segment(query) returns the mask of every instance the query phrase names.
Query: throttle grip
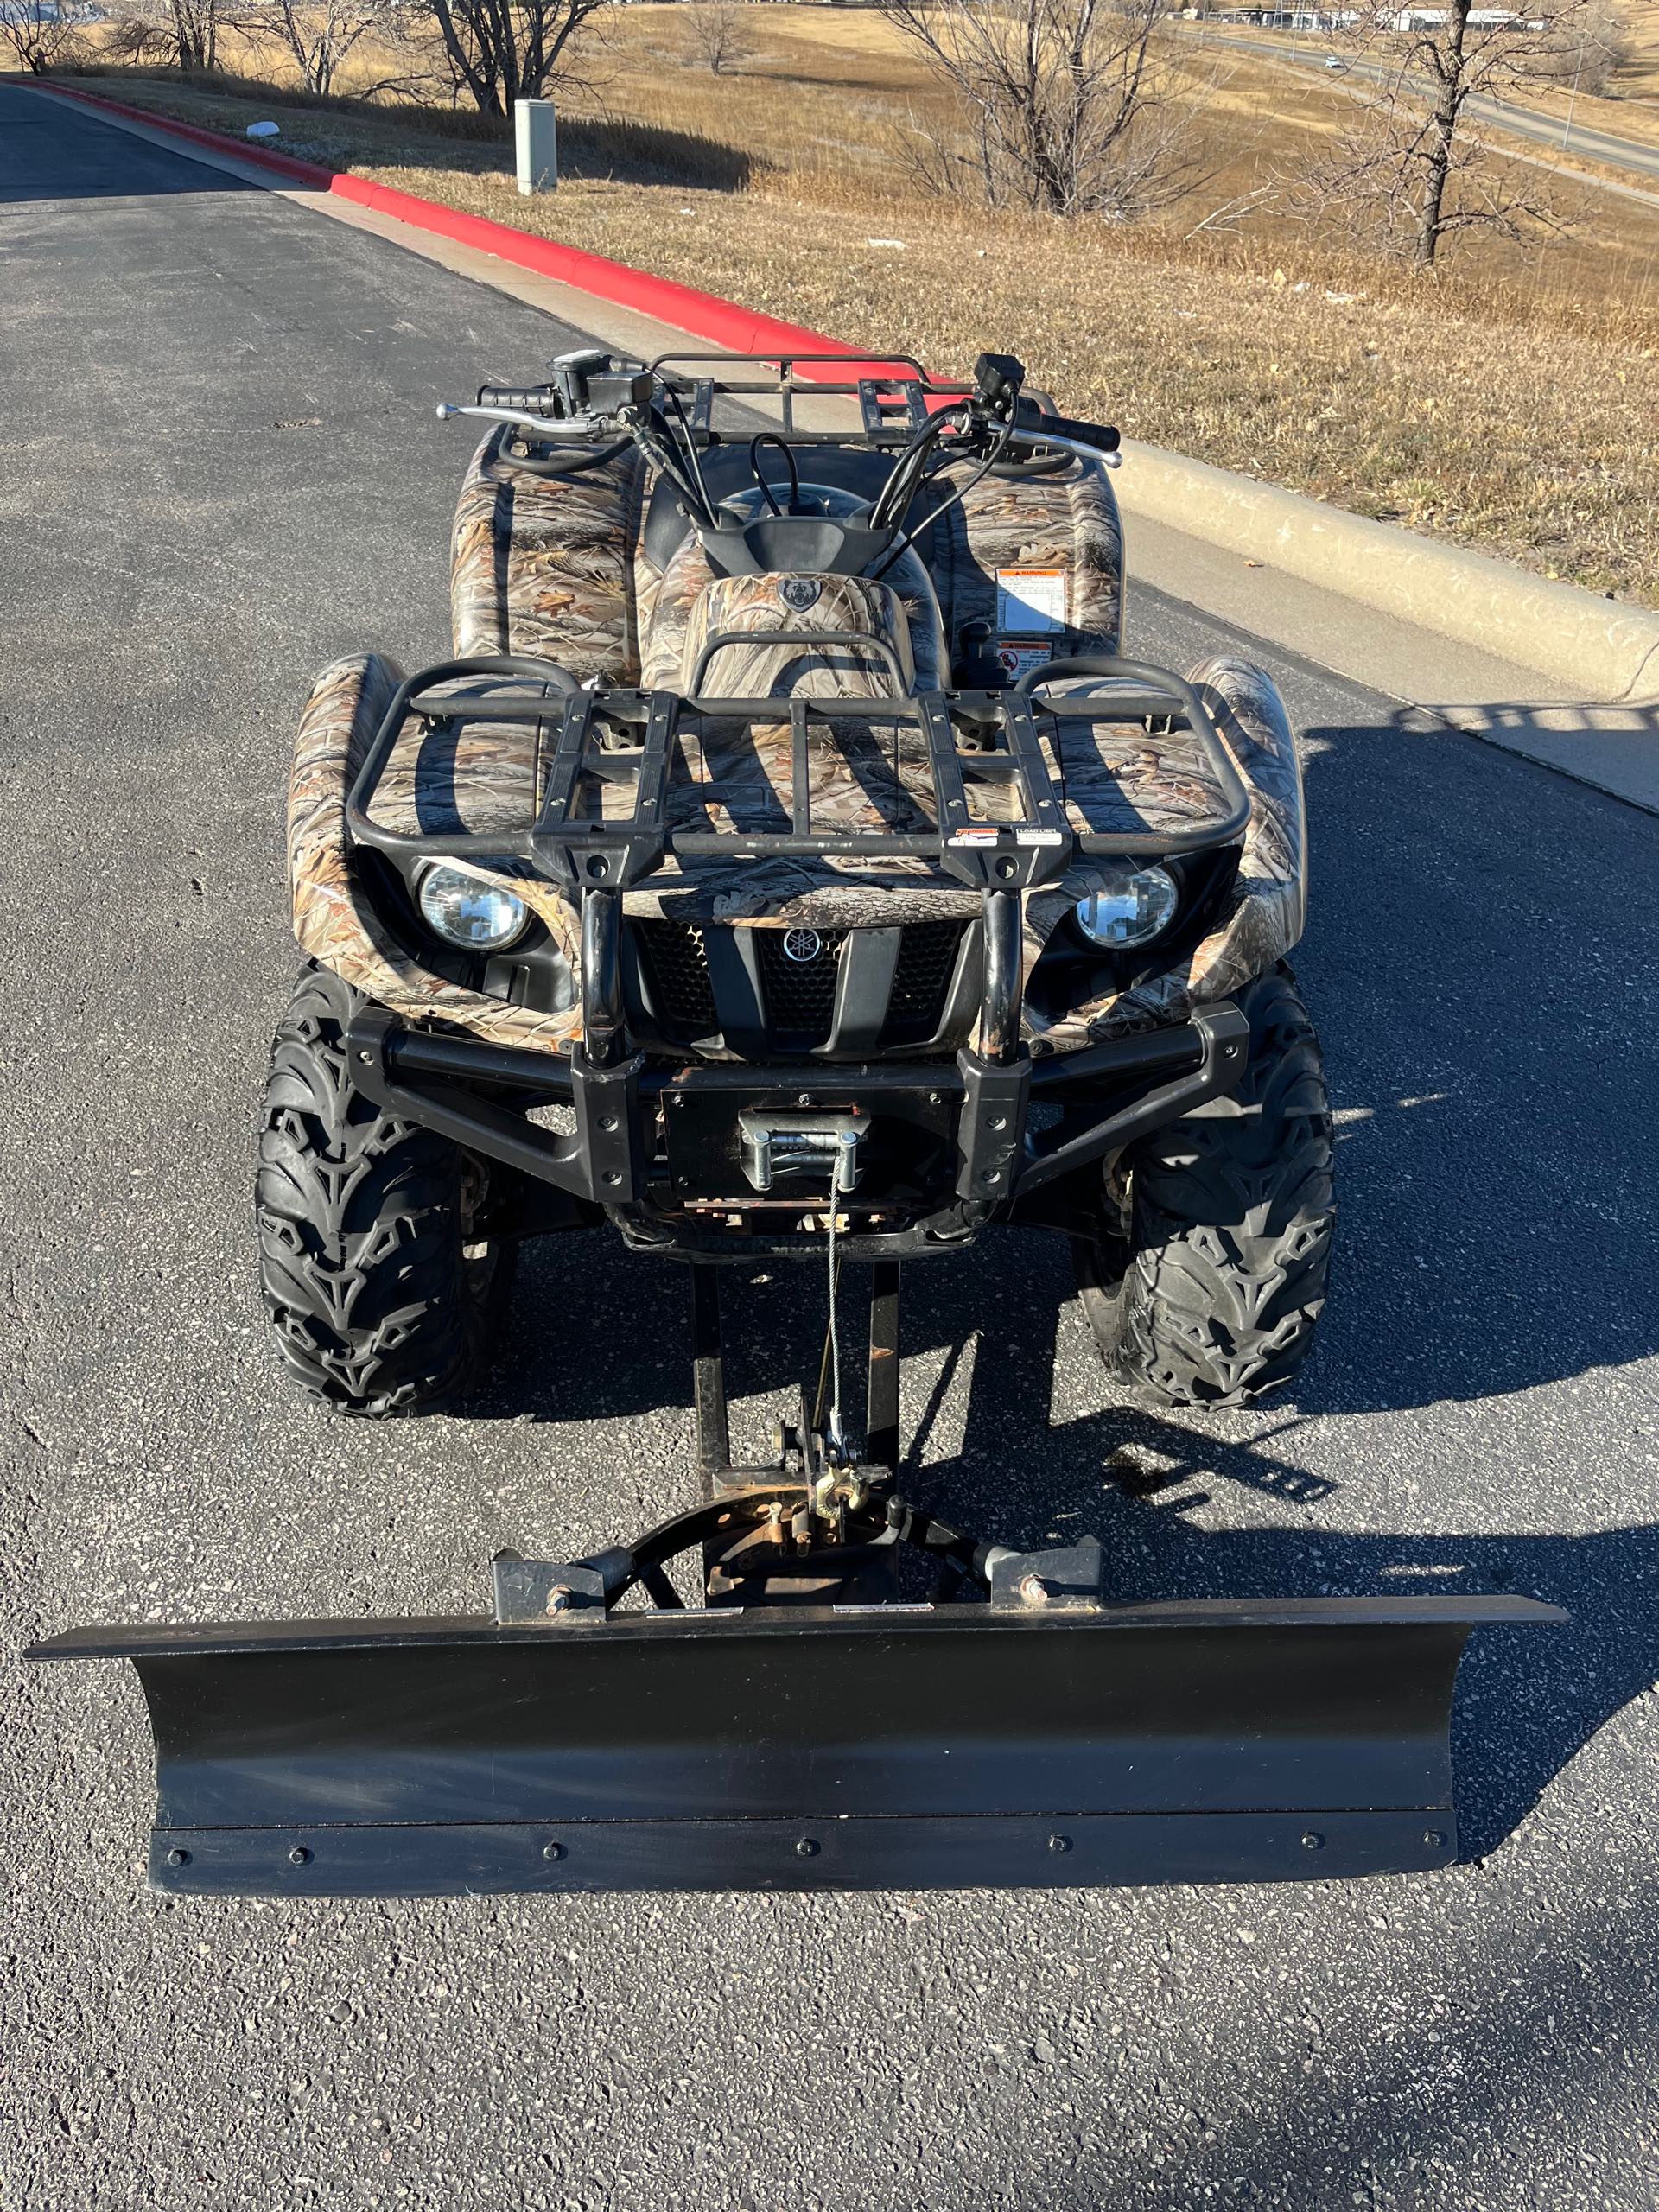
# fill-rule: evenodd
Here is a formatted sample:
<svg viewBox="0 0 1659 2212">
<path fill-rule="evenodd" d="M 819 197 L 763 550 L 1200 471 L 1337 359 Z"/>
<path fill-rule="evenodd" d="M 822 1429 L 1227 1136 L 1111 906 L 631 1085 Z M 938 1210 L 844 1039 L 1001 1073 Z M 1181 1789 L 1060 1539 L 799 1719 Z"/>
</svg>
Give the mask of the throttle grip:
<svg viewBox="0 0 1659 2212">
<path fill-rule="evenodd" d="M 1116 452 L 1121 444 L 1120 433 L 1116 427 L 1098 424 L 1045 410 L 1032 422 L 1020 423 L 1020 428 L 1039 437 L 1045 429 L 1059 436 L 1071 437 L 1109 453 Z"/>
</svg>

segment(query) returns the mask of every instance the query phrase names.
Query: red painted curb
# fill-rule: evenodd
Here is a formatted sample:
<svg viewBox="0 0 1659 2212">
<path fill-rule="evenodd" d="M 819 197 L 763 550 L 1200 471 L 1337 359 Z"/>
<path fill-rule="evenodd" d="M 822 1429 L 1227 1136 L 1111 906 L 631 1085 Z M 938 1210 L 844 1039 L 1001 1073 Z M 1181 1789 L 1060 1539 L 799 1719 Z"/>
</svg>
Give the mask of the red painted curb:
<svg viewBox="0 0 1659 2212">
<path fill-rule="evenodd" d="M 871 368 L 898 367 L 824 334 L 620 262 L 515 229 L 343 171 L 340 172 L 78 88 L 51 85 L 40 89 L 137 121 L 158 130 L 318 188 L 578 289 L 595 297 L 652 316 L 717 346 L 738 353 L 777 349 L 827 353 Z M 800 372 L 810 379 L 815 372 L 809 364 Z"/>
</svg>

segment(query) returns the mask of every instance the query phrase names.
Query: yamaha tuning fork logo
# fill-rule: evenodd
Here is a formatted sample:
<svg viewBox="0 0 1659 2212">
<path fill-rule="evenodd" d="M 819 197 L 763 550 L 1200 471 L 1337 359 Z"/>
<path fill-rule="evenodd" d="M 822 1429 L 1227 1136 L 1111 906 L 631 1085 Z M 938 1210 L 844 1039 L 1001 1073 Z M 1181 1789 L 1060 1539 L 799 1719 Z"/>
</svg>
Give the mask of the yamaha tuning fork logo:
<svg viewBox="0 0 1659 2212">
<path fill-rule="evenodd" d="M 782 949 L 786 958 L 798 964 L 806 964 L 817 961 L 823 950 L 823 942 L 818 931 L 808 927 L 796 926 L 789 929 L 784 936 Z"/>
</svg>

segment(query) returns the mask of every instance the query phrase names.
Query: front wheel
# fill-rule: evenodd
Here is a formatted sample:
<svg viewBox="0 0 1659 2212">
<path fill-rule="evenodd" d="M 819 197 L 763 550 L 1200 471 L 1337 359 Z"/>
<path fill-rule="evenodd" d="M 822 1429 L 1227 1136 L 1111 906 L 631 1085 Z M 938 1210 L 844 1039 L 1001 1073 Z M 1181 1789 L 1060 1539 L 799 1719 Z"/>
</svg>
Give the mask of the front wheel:
<svg viewBox="0 0 1659 2212">
<path fill-rule="evenodd" d="M 1249 1064 L 1238 1089 L 1143 1139 L 1117 1166 L 1111 1191 L 1123 1233 L 1078 1240 L 1076 1245 L 1083 1310 L 1109 1368 L 1146 1403 L 1183 1406 L 1242 1404 L 1291 1380 L 1309 1356 L 1323 1306 L 1334 1222 L 1332 1124 L 1318 1039 L 1290 969 L 1281 964 L 1239 995 L 1252 1033 Z"/>
<path fill-rule="evenodd" d="M 486 1364 L 505 1306 L 516 1246 L 486 1235 L 487 1166 L 437 1134 L 391 1116 L 352 1084 L 343 1041 L 356 996 L 335 976 L 315 968 L 304 973 L 275 1039 L 259 1154 L 256 1205 L 263 1293 L 289 1370 L 308 1393 L 353 1414 L 383 1415 L 435 1409 L 459 1395 Z"/>
</svg>

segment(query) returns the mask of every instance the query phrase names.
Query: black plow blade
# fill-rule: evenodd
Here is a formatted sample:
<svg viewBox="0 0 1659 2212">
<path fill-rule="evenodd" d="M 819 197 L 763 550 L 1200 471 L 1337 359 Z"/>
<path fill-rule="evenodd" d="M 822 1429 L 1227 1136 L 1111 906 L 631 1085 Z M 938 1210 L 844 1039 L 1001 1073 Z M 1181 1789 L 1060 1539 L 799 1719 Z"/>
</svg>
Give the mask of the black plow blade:
<svg viewBox="0 0 1659 2212">
<path fill-rule="evenodd" d="M 38 1657 L 130 1657 L 142 1679 L 154 1728 L 159 1802 L 149 1860 L 153 1885 L 165 1891 L 294 1897 L 625 1890 L 861 1889 L 1112 1885 L 1357 1876 L 1437 1867 L 1457 1855 L 1448 1729 L 1459 1656 L 1474 1625 L 1560 1620 L 1555 1609 L 1525 1599 L 1473 1597 L 1112 1604 L 1031 1617 L 963 1605 L 603 1613 L 538 1626 L 456 1619 L 73 1630 L 36 1648 Z"/>
</svg>

